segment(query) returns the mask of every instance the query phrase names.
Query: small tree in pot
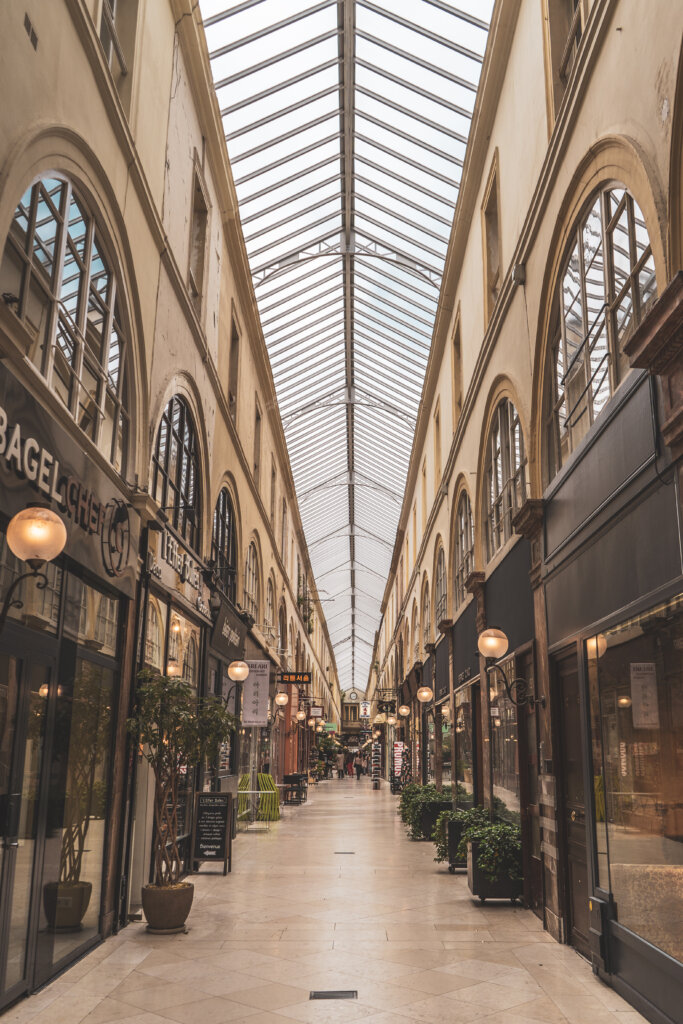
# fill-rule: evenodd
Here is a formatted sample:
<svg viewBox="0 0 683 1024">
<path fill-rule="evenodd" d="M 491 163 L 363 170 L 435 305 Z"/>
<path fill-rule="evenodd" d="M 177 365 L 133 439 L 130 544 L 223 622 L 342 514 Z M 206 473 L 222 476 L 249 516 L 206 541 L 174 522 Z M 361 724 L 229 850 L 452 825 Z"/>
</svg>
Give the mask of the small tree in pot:
<svg viewBox="0 0 683 1024">
<path fill-rule="evenodd" d="M 234 728 L 235 721 L 221 699 L 211 697 L 198 700 L 187 683 L 182 680 L 146 671 L 141 673 L 135 713 L 128 721 L 129 732 L 141 746 L 141 753 L 151 766 L 154 776 L 154 884 L 142 887 L 142 904 L 150 931 L 168 933 L 182 930 L 192 904 L 194 885 L 181 881 L 183 866 L 178 847 L 178 804 L 183 776 L 206 756 L 210 763 L 216 758 L 220 745 Z"/>
</svg>

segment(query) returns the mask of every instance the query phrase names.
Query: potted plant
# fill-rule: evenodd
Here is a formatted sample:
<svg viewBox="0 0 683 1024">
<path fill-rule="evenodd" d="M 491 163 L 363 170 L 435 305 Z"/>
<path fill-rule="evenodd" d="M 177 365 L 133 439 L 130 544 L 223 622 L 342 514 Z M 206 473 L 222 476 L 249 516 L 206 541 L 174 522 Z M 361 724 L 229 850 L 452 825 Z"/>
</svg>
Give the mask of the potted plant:
<svg viewBox="0 0 683 1024">
<path fill-rule="evenodd" d="M 150 931 L 163 934 L 183 931 L 192 903 L 194 890 L 193 884 L 181 880 L 183 866 L 178 847 L 178 810 L 181 785 L 184 775 L 206 755 L 211 762 L 217 756 L 218 748 L 234 727 L 234 719 L 221 699 L 212 697 L 197 700 L 189 684 L 181 680 L 146 671 L 141 673 L 135 712 L 128 722 L 129 731 L 141 748 L 142 755 L 150 765 L 154 776 L 154 838 L 153 843 L 154 883 L 142 887 L 142 905 Z"/>
<path fill-rule="evenodd" d="M 104 818 L 106 811 L 106 784 L 98 777 L 100 768 L 107 754 L 111 719 L 110 692 L 102 683 L 97 668 L 84 662 L 74 683 L 72 696 L 59 694 L 55 734 L 63 739 L 68 737 L 68 756 L 65 750 L 65 786 L 60 825 L 62 830 L 58 881 L 46 883 L 43 890 L 43 904 L 49 928 L 59 932 L 77 931 L 87 910 L 92 892 L 92 883 L 81 878 L 86 842 L 91 821 L 95 818 Z M 61 757 L 55 752 L 55 764 Z"/>
<path fill-rule="evenodd" d="M 438 862 L 449 861 L 449 871 L 453 874 L 457 867 L 466 867 L 466 856 L 459 856 L 458 849 L 464 830 L 474 826 L 485 825 L 488 821 L 488 811 L 482 807 L 475 807 L 467 809 L 445 810 L 438 817 L 432 837 L 436 847 L 436 855 L 435 860 Z"/>
<path fill-rule="evenodd" d="M 518 826 L 505 822 L 471 826 L 463 832 L 458 851 L 460 857 L 467 857 L 468 884 L 471 892 L 482 902 L 489 898 L 508 899 L 514 903 L 522 892 L 522 865 L 521 832 Z"/>
</svg>

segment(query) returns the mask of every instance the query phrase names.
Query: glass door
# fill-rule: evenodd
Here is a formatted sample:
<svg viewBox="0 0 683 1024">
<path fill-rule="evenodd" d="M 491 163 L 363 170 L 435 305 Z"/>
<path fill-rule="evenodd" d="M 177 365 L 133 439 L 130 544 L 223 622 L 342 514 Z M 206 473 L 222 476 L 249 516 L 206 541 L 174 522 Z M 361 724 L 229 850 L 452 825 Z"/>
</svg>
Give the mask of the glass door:
<svg viewBox="0 0 683 1024">
<path fill-rule="evenodd" d="M 34 907 L 33 884 L 40 843 L 39 821 L 41 780 L 44 757 L 48 695 L 53 670 L 49 664 L 0 653 L 0 1008 L 27 989 L 30 979 L 31 947 L 31 918 Z"/>
</svg>

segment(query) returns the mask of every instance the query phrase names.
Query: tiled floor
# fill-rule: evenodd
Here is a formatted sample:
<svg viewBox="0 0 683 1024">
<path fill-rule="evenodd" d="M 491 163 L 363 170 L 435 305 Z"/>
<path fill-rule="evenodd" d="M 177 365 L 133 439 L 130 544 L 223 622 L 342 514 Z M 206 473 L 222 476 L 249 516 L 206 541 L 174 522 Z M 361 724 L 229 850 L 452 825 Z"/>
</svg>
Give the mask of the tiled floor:
<svg viewBox="0 0 683 1024">
<path fill-rule="evenodd" d="M 7 1012 L 2 1024 L 172 1024 L 238 1024 L 335 1024 L 362 1020 L 364 1024 L 461 1024 L 472 1021 L 499 1024 L 538 1022 L 581 1024 L 636 1024 L 645 1020 L 592 975 L 590 967 L 570 949 L 551 940 L 532 913 L 506 904 L 481 906 L 471 899 L 464 876 L 452 876 L 433 860 L 433 844 L 408 842 L 395 812 L 396 801 L 385 788 L 373 792 L 367 779 L 323 783 L 313 790 L 307 805 L 287 811 L 286 818 L 267 833 L 242 834 L 235 844 L 234 871 L 228 878 L 206 872 L 198 876 L 188 935 L 165 937 L 151 936 L 137 923 L 103 944 L 47 988 Z M 309 1001 L 310 990 L 357 989 L 358 1000 Z"/>
</svg>

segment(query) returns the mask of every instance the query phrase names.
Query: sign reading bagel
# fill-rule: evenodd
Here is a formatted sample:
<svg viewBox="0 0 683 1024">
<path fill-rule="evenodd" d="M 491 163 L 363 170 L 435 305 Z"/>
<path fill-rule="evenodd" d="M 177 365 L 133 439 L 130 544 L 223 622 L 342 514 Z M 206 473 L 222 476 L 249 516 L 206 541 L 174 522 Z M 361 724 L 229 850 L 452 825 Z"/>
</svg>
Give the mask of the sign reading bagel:
<svg viewBox="0 0 683 1024">
<path fill-rule="evenodd" d="M 4 367 L 0 367 L 0 492 L 3 512 L 9 516 L 33 503 L 40 502 L 50 506 L 62 516 L 67 527 L 67 553 L 99 575 L 103 573 L 129 594 L 133 595 L 139 528 L 139 519 L 109 475 L 99 470 L 83 448 L 72 438 Z"/>
</svg>

